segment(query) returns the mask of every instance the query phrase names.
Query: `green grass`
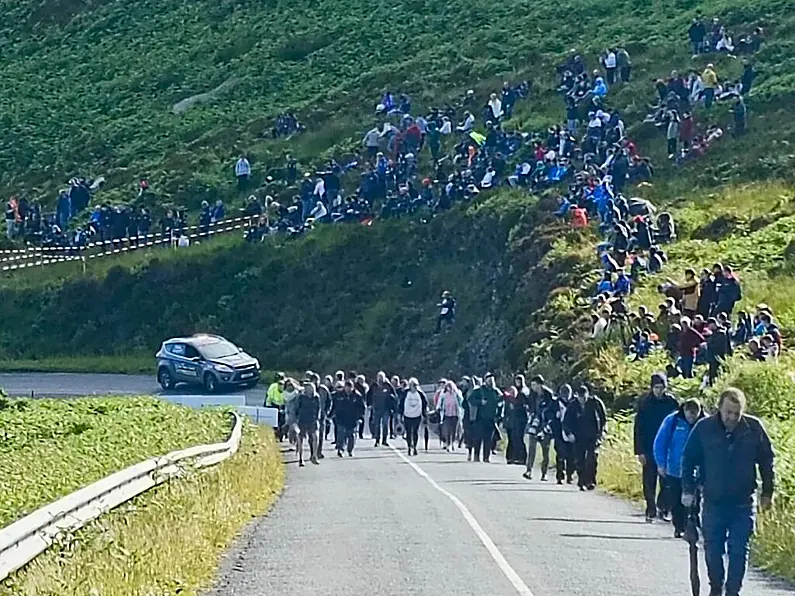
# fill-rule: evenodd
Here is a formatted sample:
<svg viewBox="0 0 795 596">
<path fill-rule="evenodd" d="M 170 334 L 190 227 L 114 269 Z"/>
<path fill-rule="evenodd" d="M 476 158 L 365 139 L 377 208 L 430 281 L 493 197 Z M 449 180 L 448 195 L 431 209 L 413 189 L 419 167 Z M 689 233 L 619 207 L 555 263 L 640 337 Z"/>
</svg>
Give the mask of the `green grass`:
<svg viewBox="0 0 795 596">
<path fill-rule="evenodd" d="M 215 467 L 157 487 L 95 521 L 41 556 L 0 586 L 0 594 L 7 596 L 43 596 L 100 594 L 110 596 L 126 596 L 152 594 L 177 594 L 194 595 L 211 583 L 221 555 L 242 527 L 255 516 L 262 515 L 273 502 L 283 486 L 284 471 L 272 429 L 245 424 L 241 450 L 230 459 Z"/>
<path fill-rule="evenodd" d="M 11 400 L 3 398 L 0 402 L 0 435 L 4 438 L 0 448 L 0 527 L 82 487 L 140 461 L 181 448 L 225 440 L 230 430 L 230 419 L 224 412 L 211 410 L 196 411 L 168 404 L 152 398 L 114 398 L 63 400 Z"/>
<path fill-rule="evenodd" d="M 84 373 L 125 374 L 154 374 L 155 370 L 154 352 L 150 354 L 130 354 L 113 356 L 59 357 L 36 359 L 14 360 L 0 360 L 0 372 L 61 372 Z"/>
<path fill-rule="evenodd" d="M 686 26 L 695 12 L 719 16 L 737 33 L 744 33 L 760 22 L 767 28 L 768 40 L 757 60 L 762 74 L 753 95 L 752 112 L 783 105 L 793 96 L 792 14 L 782 0 L 765 0 L 749 5 L 741 0 L 710 0 L 653 5 L 624 0 L 606 6 L 595 2 L 541 0 L 531 5 L 515 0 L 495 6 L 486 0 L 363 5 L 347 0 L 304 1 L 269 5 L 177 0 L 137 2 L 133 7 L 119 0 L 88 4 L 67 0 L 47 0 L 39 4 L 3 0 L 0 45 L 4 58 L 0 73 L 16 85 L 0 92 L 3 175 L 0 184 L 6 194 L 25 188 L 35 195 L 54 192 L 74 172 L 107 174 L 111 199 L 131 198 L 138 175 L 148 175 L 160 200 L 195 205 L 203 199 L 234 195 L 232 165 L 239 151 L 250 152 L 260 181 L 291 150 L 306 164 L 315 163 L 330 148 L 350 149 L 357 135 L 373 125 L 372 109 L 385 88 L 407 90 L 418 106 L 455 97 L 472 86 L 485 101 L 485 93 L 506 78 L 530 75 L 539 80 L 548 80 L 549 67 L 573 46 L 586 53 L 593 66 L 593 53 L 613 43 L 623 43 L 632 54 L 638 84 L 615 93 L 616 100 L 632 114 L 644 111 L 645 94 L 638 93 L 648 79 L 691 64 L 686 42 Z M 285 109 L 296 109 L 313 133 L 289 143 L 262 138 L 274 115 Z M 172 104 L 231 80 L 237 83 L 211 102 L 178 115 L 171 113 Z M 792 139 L 792 121 L 760 121 L 775 142 Z M 766 170 L 787 171 L 793 163 L 786 153 L 771 158 Z M 714 58 L 722 75 L 736 76 L 739 61 Z M 545 124 L 534 107 L 516 116 L 519 124 Z M 719 179 L 733 173 L 719 167 L 702 175 Z M 584 21 L 591 33 L 582 35 Z"/>
</svg>

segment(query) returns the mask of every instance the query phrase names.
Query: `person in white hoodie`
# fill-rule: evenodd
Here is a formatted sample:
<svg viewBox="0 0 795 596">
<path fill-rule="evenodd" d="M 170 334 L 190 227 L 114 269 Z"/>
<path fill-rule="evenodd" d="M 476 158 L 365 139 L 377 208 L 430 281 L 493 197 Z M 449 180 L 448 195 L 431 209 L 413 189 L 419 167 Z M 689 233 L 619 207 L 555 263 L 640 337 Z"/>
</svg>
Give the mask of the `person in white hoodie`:
<svg viewBox="0 0 795 596">
<path fill-rule="evenodd" d="M 500 120 L 504 114 L 501 100 L 497 97 L 496 93 L 492 93 L 489 100 L 488 105 L 490 108 L 495 122 Z"/>
<path fill-rule="evenodd" d="M 419 434 L 419 428 L 423 418 L 427 415 L 427 398 L 420 388 L 419 381 L 413 377 L 408 380 L 408 387 L 399 404 L 399 413 L 403 418 L 403 422 L 405 429 L 409 455 L 417 455 L 417 446 Z"/>
<path fill-rule="evenodd" d="M 453 381 L 446 381 L 439 398 L 438 409 L 440 416 L 443 443 L 446 451 L 454 450 L 456 437 L 460 421 L 462 421 L 464 416 L 463 401 L 463 397 L 461 392 Z"/>
</svg>

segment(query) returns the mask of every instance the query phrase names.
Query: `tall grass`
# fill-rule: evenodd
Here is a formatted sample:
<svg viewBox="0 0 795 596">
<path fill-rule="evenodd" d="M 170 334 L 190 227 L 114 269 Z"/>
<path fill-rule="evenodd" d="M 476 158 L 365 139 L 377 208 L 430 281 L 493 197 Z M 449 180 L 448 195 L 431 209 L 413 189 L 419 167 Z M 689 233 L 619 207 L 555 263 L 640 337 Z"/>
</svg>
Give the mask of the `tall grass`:
<svg viewBox="0 0 795 596">
<path fill-rule="evenodd" d="M 2 596 L 111 596 L 194 595 L 212 581 L 220 556 L 244 524 L 267 510 L 282 488 L 284 475 L 278 449 L 271 429 L 246 424 L 241 449 L 235 456 L 216 467 L 158 487 L 94 522 L 35 560 L 0 588 Z"/>
</svg>

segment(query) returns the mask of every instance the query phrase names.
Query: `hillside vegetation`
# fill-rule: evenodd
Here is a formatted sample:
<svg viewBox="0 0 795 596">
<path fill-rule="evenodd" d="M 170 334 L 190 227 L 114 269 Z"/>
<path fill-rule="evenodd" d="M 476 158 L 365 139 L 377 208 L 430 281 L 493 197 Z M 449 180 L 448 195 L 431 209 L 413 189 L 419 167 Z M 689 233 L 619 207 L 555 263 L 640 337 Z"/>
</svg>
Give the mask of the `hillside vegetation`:
<svg viewBox="0 0 795 596">
<path fill-rule="evenodd" d="M 361 134 L 373 125 L 372 108 L 385 88 L 409 92 L 418 106 L 436 105 L 474 88 L 480 99 L 506 79 L 533 78 L 536 91 L 507 124 L 525 131 L 541 130 L 563 119 L 561 100 L 551 92 L 553 67 L 570 48 L 577 48 L 594 67 L 596 51 L 622 43 L 633 57 L 634 82 L 610 93 L 608 103 L 621 109 L 633 139 L 657 167 L 652 187 L 631 190 L 675 214 L 680 240 L 668 248 L 670 260 L 661 277 L 647 279 L 632 298 L 632 306 L 657 307 L 656 282 L 719 261 L 733 265 L 743 282 L 745 308 L 763 300 L 773 307 L 788 342 L 795 331 L 793 246 L 795 139 L 795 13 L 786 0 L 626 1 L 420 1 L 360 5 L 344 0 L 290 3 L 122 2 L 17 4 L 3 0 L 2 71 L 15 85 L 0 90 L 0 183 L 5 191 L 49 192 L 75 171 L 108 174 L 110 197 L 126 197 L 138 175 L 148 175 L 160 197 L 193 205 L 206 198 L 235 196 L 231 168 L 238 151 L 249 152 L 257 181 L 278 170 L 288 150 L 307 168 L 325 157 L 354 152 Z M 183 259 L 157 253 L 130 255 L 114 267 L 79 272 L 55 267 L 56 277 L 6 278 L 0 288 L 0 351 L 7 359 L 153 353 L 164 336 L 201 330 L 223 332 L 257 354 L 267 368 L 356 368 L 369 372 L 395 362 L 403 372 L 430 375 L 499 369 L 507 373 L 530 366 L 555 381 L 588 381 L 615 407 L 629 406 L 647 386 L 649 374 L 665 364 L 662 354 L 631 364 L 617 344 L 587 340 L 591 297 L 598 274 L 594 231 L 578 232 L 552 219 L 553 199 L 500 191 L 422 224 L 406 221 L 321 229 L 297 241 L 278 239 L 256 246 L 229 244 L 193 249 Z M 690 59 L 686 27 L 696 13 L 719 17 L 737 35 L 763 25 L 768 40 L 754 59 L 760 75 L 748 99 L 750 133 L 738 140 L 727 135 L 704 157 L 676 170 L 665 159 L 663 134 L 640 122 L 653 95 L 650 80 L 713 61 L 724 80 L 739 76 L 742 61 L 724 56 Z M 791 577 L 793 482 L 791 357 L 785 354 L 778 363 L 749 364 L 735 355 L 721 383 L 735 382 L 748 391 L 753 411 L 767 418 L 777 442 L 782 486 L 778 507 L 763 520 L 756 561 Z M 609 487 L 630 494 L 637 485 L 626 425 L 619 425 L 603 462 Z M 295 109 L 309 132 L 287 142 L 263 137 L 276 113 Z M 460 299 L 457 325 L 441 336 L 431 334 L 436 300 L 444 288 Z M 177 116 L 170 111 L 173 103 L 232 81 L 215 100 Z M 675 381 L 679 396 L 701 394 L 696 381 Z M 724 122 L 729 118 L 719 106 L 712 117 Z"/>
<path fill-rule="evenodd" d="M 371 109 L 384 89 L 398 87 L 412 94 L 416 104 L 429 105 L 458 95 L 467 88 L 487 90 L 511 75 L 547 79 L 550 67 L 572 46 L 591 57 L 609 44 L 623 43 L 633 57 L 638 81 L 690 64 L 685 29 L 694 14 L 718 15 L 732 30 L 745 33 L 758 24 L 764 25 L 769 40 L 758 57 L 762 76 L 753 94 L 755 104 L 783 108 L 795 88 L 795 54 L 791 35 L 794 17 L 785 0 L 764 0 L 750 4 L 741 0 L 674 1 L 652 4 L 630 0 L 609 3 L 574 1 L 507 2 L 418 0 L 361 4 L 347 0 L 253 2 L 224 0 L 119 1 L 45 0 L 26 2 L 1 1 L 4 20 L 0 27 L 1 75 L 13 83 L 0 91 L 0 188 L 6 193 L 51 194 L 74 173 L 107 175 L 111 198 L 129 198 L 139 176 L 148 176 L 156 195 L 193 206 L 203 199 L 232 194 L 232 164 L 238 152 L 249 151 L 259 180 L 291 150 L 305 165 L 333 146 L 350 148 L 349 135 L 369 129 Z M 276 114 L 288 109 L 296 111 L 311 133 L 288 143 L 263 139 Z M 196 94 L 210 91 L 230 81 L 214 100 L 176 116 L 172 105 Z M 792 121 L 788 118 L 763 123 L 771 143 L 792 138 Z M 644 95 L 626 88 L 616 100 L 643 112 Z M 785 170 L 792 157 L 772 156 L 772 166 Z"/>
<path fill-rule="evenodd" d="M 146 459 L 178 449 L 226 440 L 231 427 L 229 416 L 222 412 L 209 410 L 193 411 L 150 398 L 93 398 L 70 400 L 0 400 L 0 435 L 3 439 L 0 449 L 0 528 L 36 509 L 102 478 Z"/>
</svg>

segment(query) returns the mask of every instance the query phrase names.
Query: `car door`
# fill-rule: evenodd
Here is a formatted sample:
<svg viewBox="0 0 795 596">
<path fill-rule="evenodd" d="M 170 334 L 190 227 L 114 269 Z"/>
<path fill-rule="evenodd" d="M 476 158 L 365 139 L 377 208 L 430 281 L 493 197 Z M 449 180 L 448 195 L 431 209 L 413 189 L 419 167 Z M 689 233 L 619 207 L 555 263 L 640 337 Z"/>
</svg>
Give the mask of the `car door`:
<svg viewBox="0 0 795 596">
<path fill-rule="evenodd" d="M 203 358 L 197 348 L 190 345 L 186 345 L 185 356 L 186 360 L 185 365 L 185 373 L 188 377 L 186 380 L 193 382 L 201 382 L 202 378 L 202 364 Z"/>
<path fill-rule="evenodd" d="M 189 346 L 183 343 L 176 343 L 171 345 L 170 351 L 174 368 L 174 372 L 178 381 L 187 382 L 193 381 L 196 377 L 194 369 L 194 363 L 188 359 L 187 353 Z"/>
</svg>

